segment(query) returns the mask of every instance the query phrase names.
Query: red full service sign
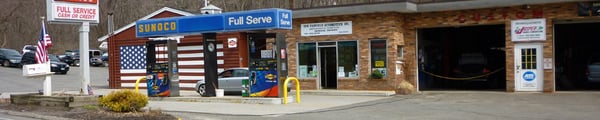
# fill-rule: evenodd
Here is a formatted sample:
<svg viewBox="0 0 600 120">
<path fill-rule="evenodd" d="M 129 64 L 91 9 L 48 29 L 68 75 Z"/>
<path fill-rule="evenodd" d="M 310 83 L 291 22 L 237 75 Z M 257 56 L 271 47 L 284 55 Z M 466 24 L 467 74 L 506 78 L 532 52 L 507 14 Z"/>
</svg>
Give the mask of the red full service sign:
<svg viewBox="0 0 600 120">
<path fill-rule="evenodd" d="M 94 6 L 74 4 L 62 4 L 57 3 L 53 4 L 52 9 L 56 12 L 53 12 L 53 16 L 55 19 L 72 20 L 93 21 L 98 21 L 98 12 L 99 12 L 98 8 Z"/>
</svg>

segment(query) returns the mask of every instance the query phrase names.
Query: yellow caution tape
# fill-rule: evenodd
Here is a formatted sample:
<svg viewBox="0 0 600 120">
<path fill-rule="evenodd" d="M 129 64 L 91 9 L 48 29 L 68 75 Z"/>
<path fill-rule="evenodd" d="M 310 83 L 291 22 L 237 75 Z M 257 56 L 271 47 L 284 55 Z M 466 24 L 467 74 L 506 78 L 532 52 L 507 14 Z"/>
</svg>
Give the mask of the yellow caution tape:
<svg viewBox="0 0 600 120">
<path fill-rule="evenodd" d="M 506 68 L 500 68 L 492 72 L 486 74 L 470 77 L 463 78 L 447 77 L 439 75 L 434 74 L 426 71 L 420 70 L 420 71 L 432 76 L 444 79 L 453 80 L 469 80 L 482 77 L 488 76 L 496 73 Z"/>
</svg>

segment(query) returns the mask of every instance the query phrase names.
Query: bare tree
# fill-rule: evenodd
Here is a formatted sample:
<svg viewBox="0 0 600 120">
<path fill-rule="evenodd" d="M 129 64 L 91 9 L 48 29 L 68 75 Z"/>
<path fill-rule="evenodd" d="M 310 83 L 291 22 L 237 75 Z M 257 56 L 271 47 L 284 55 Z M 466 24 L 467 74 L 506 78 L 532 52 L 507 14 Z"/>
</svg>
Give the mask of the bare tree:
<svg viewBox="0 0 600 120">
<path fill-rule="evenodd" d="M 18 49 L 27 44 L 36 44 L 40 30 L 40 16 L 46 16 L 46 3 L 41 0 L 0 0 L 0 5 L 3 9 L 0 13 L 0 39 L 0 47 Z M 107 15 L 109 12 L 113 13 L 114 19 L 114 25 L 117 29 L 133 22 L 163 7 L 169 7 L 194 13 L 199 13 L 200 8 L 204 7 L 204 0 L 99 0 L 100 14 L 100 23 L 97 25 L 92 25 L 90 29 L 90 48 L 97 48 L 100 43 L 95 41 L 96 39 L 107 34 Z M 293 9 L 354 4 L 388 1 L 396 1 L 394 0 L 210 0 L 210 3 L 223 9 L 224 12 L 239 11 L 266 8 L 280 8 Z M 70 49 L 78 49 L 79 45 L 78 29 L 80 25 L 66 24 L 55 24 L 51 23 L 47 25 L 48 33 L 51 35 L 54 45 L 50 50 L 51 53 L 60 53 L 65 50 Z"/>
</svg>

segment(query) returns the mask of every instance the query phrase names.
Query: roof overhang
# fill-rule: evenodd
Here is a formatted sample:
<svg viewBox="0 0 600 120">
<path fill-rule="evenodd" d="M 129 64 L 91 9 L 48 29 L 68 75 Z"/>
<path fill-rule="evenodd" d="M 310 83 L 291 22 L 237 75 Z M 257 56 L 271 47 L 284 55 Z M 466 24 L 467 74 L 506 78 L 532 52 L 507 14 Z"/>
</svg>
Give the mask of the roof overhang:
<svg viewBox="0 0 600 120">
<path fill-rule="evenodd" d="M 371 4 L 361 5 L 342 6 L 330 7 L 314 8 L 293 10 L 293 18 L 302 18 L 313 17 L 334 16 L 338 15 L 359 14 L 367 13 L 382 12 L 415 12 L 417 9 L 417 4 L 410 2 L 395 2 L 389 3 L 390 2 L 386 3 Z"/>
<path fill-rule="evenodd" d="M 443 2 L 425 3 L 419 4 L 407 1 L 390 2 L 386 2 L 367 4 L 345 5 L 341 6 L 323 7 L 316 8 L 298 9 L 293 10 L 293 14 L 294 18 L 322 17 L 325 16 L 348 15 L 355 14 L 371 13 L 384 12 L 392 12 L 409 13 L 424 12 L 447 11 L 454 10 L 477 9 L 486 8 L 503 7 L 523 5 L 545 4 L 549 3 L 572 2 L 595 1 L 597 0 L 463 0 L 465 1 Z"/>
</svg>

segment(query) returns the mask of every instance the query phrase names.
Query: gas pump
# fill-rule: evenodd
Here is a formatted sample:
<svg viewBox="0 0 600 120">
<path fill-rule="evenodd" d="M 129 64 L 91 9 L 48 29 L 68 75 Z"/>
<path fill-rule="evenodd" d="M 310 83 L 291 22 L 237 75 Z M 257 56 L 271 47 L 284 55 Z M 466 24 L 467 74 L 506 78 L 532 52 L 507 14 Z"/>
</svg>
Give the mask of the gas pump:
<svg viewBox="0 0 600 120">
<path fill-rule="evenodd" d="M 148 96 L 154 97 L 158 97 L 179 96 L 179 82 L 177 64 L 177 41 L 173 40 L 158 40 L 154 41 L 146 41 L 146 58 L 147 56 L 146 65 L 146 71 L 147 75 L 146 78 L 147 82 Z"/>
<path fill-rule="evenodd" d="M 286 47 L 285 38 L 284 34 L 280 33 L 259 33 L 255 34 L 249 34 L 248 40 L 249 46 L 249 67 L 250 75 L 248 85 L 249 83 L 249 96 L 254 97 L 276 97 L 283 96 L 278 93 L 282 93 L 282 89 L 278 88 L 287 88 L 282 85 L 287 76 L 287 68 Z M 275 38 L 275 44 L 267 42 L 267 38 Z"/>
</svg>

